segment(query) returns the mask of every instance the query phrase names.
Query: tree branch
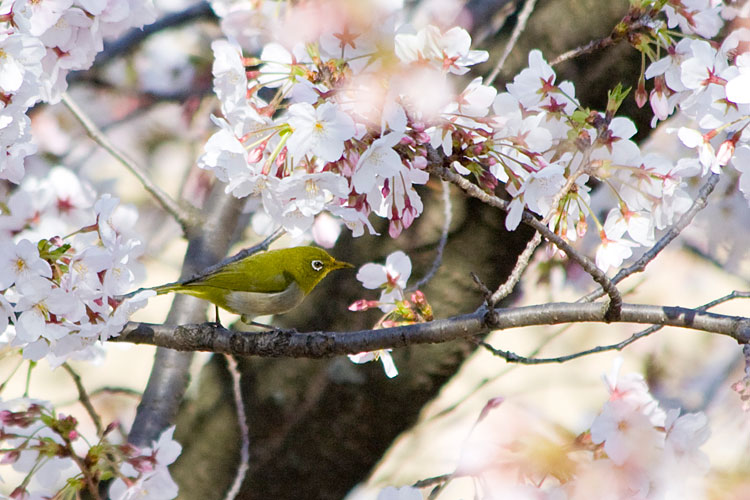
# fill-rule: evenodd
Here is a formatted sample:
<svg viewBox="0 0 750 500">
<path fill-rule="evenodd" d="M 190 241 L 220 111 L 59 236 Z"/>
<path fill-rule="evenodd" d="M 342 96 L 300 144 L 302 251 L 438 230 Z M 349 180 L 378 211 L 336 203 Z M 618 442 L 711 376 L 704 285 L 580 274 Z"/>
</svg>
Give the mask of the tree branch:
<svg viewBox="0 0 750 500">
<path fill-rule="evenodd" d="M 518 14 L 516 24 L 510 38 L 505 46 L 502 54 L 492 71 L 488 76 L 483 85 L 492 85 L 505 64 L 505 62 L 515 46 L 519 38 L 525 29 L 529 18 L 535 8 L 536 0 L 526 0 L 520 13 Z"/>
<path fill-rule="evenodd" d="M 706 207 L 708 198 L 715 188 L 720 179 L 720 174 L 712 174 L 699 191 L 698 196 L 694 201 L 690 208 L 680 218 L 674 225 L 670 227 L 654 246 L 642 255 L 638 260 L 628 267 L 620 270 L 610 281 L 615 285 L 627 277 L 638 272 L 642 272 L 650 262 L 680 234 L 692 221 L 699 211 Z M 579 301 L 590 302 L 602 296 L 602 292 L 598 289 L 581 298 Z"/>
<path fill-rule="evenodd" d="M 186 207 L 179 204 L 150 179 L 144 169 L 122 151 L 119 150 L 80 108 L 70 97 L 67 93 L 63 93 L 62 100 L 64 104 L 81 124 L 91 139 L 102 147 L 131 172 L 141 183 L 146 190 L 152 195 L 159 205 L 177 221 L 185 234 L 189 234 L 192 228 L 197 225 L 197 216 Z"/>
<path fill-rule="evenodd" d="M 522 222 L 536 230 L 561 250 L 571 259 L 576 262 L 599 284 L 610 299 L 607 309 L 607 320 L 612 321 L 619 321 L 619 310 L 622 303 L 622 298 L 616 286 L 596 264 L 587 257 L 576 250 L 564 239 L 552 231 L 527 210 L 523 211 Z M 431 161 L 426 169 L 431 173 L 451 182 L 459 187 L 466 193 L 491 206 L 498 208 L 507 212 L 509 208 L 508 202 L 486 192 L 468 180 L 446 168 L 437 162 Z"/>
<path fill-rule="evenodd" d="M 643 30 L 650 30 L 650 26 L 653 21 L 648 14 L 634 18 L 629 13 L 615 26 L 610 34 L 606 37 L 594 40 L 583 46 L 568 51 L 559 55 L 548 64 L 553 67 L 565 61 L 612 46 Z"/>
<path fill-rule="evenodd" d="M 79 394 L 79 400 L 84 407 L 95 426 L 97 434 L 100 438 L 103 434 L 103 429 L 101 419 L 94 408 L 83 384 L 80 375 L 66 362 L 61 365 L 69 373 L 75 384 Z"/>
<path fill-rule="evenodd" d="M 192 21 L 199 19 L 211 19 L 215 20 L 216 18 L 208 2 L 201 1 L 196 4 L 186 8 L 178 12 L 168 14 L 149 25 L 145 26 L 141 29 L 131 29 L 118 39 L 112 42 L 106 43 L 103 51 L 97 54 L 92 69 L 103 65 L 121 55 L 129 53 L 133 48 L 141 43 L 148 37 L 163 30 L 178 27 Z"/>
<path fill-rule="evenodd" d="M 613 344 L 597 346 L 593 348 L 557 357 L 543 358 L 529 357 L 521 356 L 510 351 L 498 349 L 483 341 L 477 343 L 489 351 L 494 355 L 502 358 L 510 363 L 514 363 L 530 365 L 557 363 L 562 363 L 592 354 L 614 350 L 620 351 L 630 344 L 663 328 L 663 325 L 652 325 L 652 326 L 633 334 L 623 341 Z"/>
<path fill-rule="evenodd" d="M 272 357 L 321 358 L 367 351 L 472 338 L 490 331 L 532 326 L 585 322 L 611 322 L 606 316 L 607 304 L 595 303 L 552 303 L 516 308 L 496 308 L 488 315 L 482 308 L 472 313 L 430 322 L 390 328 L 349 332 L 301 332 L 280 330 L 252 333 L 237 332 L 209 323 L 173 326 L 130 322 L 113 341 L 162 346 L 181 351 L 208 351 L 228 354 Z M 743 344 L 750 342 L 750 318 L 718 314 L 687 308 L 623 303 L 619 322 L 680 327 L 730 336 Z"/>
<path fill-rule="evenodd" d="M 437 250 L 432 265 L 425 275 L 413 285 L 407 288 L 406 292 L 412 292 L 418 290 L 429 282 L 435 275 L 441 266 L 445 247 L 447 243 L 450 228 L 452 220 L 452 205 L 450 197 L 450 183 L 445 180 L 441 180 L 444 215 L 444 219 L 440 239 L 438 243 Z"/>
<path fill-rule="evenodd" d="M 240 454 L 240 459 L 233 483 L 229 490 L 224 497 L 225 500 L 234 500 L 238 496 L 240 489 L 249 469 L 250 451 L 250 443 L 248 422 L 243 399 L 241 383 L 241 373 L 236 362 L 232 356 L 226 356 L 227 368 L 232 378 L 233 391 L 237 419 L 241 437 Z"/>
</svg>

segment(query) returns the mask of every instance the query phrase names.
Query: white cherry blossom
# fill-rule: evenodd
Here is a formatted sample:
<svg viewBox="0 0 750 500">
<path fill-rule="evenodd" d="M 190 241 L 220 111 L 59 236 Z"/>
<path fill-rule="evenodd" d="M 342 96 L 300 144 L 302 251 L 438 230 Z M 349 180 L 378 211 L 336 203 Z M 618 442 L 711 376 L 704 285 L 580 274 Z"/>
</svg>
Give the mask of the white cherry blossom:
<svg viewBox="0 0 750 500">
<path fill-rule="evenodd" d="M 332 103 L 327 102 L 315 107 L 307 103 L 296 103 L 290 106 L 288 121 L 292 131 L 286 143 L 290 156 L 296 161 L 300 161 L 306 154 L 314 155 L 326 162 L 337 161 L 344 152 L 344 142 L 353 137 L 355 132 L 354 122 L 349 115 L 341 111 Z"/>
<path fill-rule="evenodd" d="M 37 277 L 52 278 L 52 271 L 47 261 L 41 259 L 36 245 L 25 239 L 23 239 L 16 243 L 9 241 L 0 242 L 0 290 L 5 289 L 18 282 L 22 282 L 31 278 Z"/>
</svg>

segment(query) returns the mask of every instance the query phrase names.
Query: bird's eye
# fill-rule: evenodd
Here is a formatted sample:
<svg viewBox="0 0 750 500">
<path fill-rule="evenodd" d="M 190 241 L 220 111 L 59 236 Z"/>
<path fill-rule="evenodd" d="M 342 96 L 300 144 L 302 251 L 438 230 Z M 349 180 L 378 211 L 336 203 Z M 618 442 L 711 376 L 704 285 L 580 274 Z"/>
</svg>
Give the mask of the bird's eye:
<svg viewBox="0 0 750 500">
<path fill-rule="evenodd" d="M 323 269 L 324 265 L 322 261 L 320 260 L 312 260 L 311 263 L 312 268 L 316 271 L 320 271 Z"/>
</svg>

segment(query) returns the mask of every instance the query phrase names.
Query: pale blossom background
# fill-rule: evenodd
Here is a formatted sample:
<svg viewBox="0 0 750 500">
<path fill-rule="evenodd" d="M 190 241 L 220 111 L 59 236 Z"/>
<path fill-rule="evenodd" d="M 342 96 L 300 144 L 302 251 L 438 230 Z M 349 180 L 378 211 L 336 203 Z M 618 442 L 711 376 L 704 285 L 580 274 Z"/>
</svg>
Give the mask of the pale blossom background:
<svg viewBox="0 0 750 500">
<path fill-rule="evenodd" d="M 509 366 L 481 349 L 423 413 L 422 423 L 395 443 L 369 482 L 352 498 L 374 498 L 383 486 L 408 484 L 418 479 L 452 471 L 457 464 L 465 438 L 488 399 L 503 396 L 504 401 L 483 424 L 488 436 L 502 440 L 504 431 L 547 430 L 559 423 L 575 434 L 586 429 L 608 395 L 600 375 L 610 372 L 616 353 L 594 355 L 562 365 Z M 623 373 L 644 371 L 651 356 L 669 360 L 669 373 L 654 378 L 653 392 L 666 408 L 681 406 L 690 411 L 702 409 L 707 412 L 713 433 L 704 448 L 715 470 L 733 471 L 742 461 L 748 442 L 747 418 L 728 382 L 742 378 L 742 367 L 736 342 L 719 336 L 667 328 L 625 349 Z M 676 304 L 696 306 L 733 290 L 747 288 L 748 266 L 745 257 L 747 246 L 734 241 L 731 246 L 721 244 L 730 237 L 725 228 L 746 227 L 747 206 L 739 195 L 703 213 L 683 241 L 726 263 L 723 270 L 696 256 L 686 247 L 669 249 L 643 273 L 634 276 L 623 284 L 628 302 L 661 303 L 667 297 Z M 76 88 L 71 94 L 104 124 L 111 139 L 137 159 L 155 165 L 154 179 L 174 197 L 185 191 L 198 198 L 206 191 L 199 173 L 180 186 L 176 182 L 200 153 L 201 145 L 191 140 L 215 129 L 208 118 L 210 110 L 201 110 L 189 124 L 181 117 L 179 104 L 161 104 L 136 117 L 121 121 L 135 105 L 126 95 L 111 106 L 86 89 Z M 159 213 L 135 179 L 121 174 L 121 167 L 80 133 L 71 136 L 59 127 L 71 121 L 64 108 L 45 108 L 35 117 L 34 126 L 42 130 L 40 149 L 62 153 L 70 143 L 75 147 L 64 160 L 96 187 L 114 191 L 123 202 L 139 205 L 139 229 L 146 244 L 146 287 L 176 280 L 185 245 L 176 239 L 178 226 Z M 544 345 L 539 355 L 561 354 L 587 347 L 622 340 L 640 327 L 580 325 L 506 331 L 494 335 L 504 348 L 523 354 Z M 211 58 L 200 38 L 179 30 L 149 44 L 136 63 L 138 81 L 152 92 L 175 91 L 190 84 L 190 71 L 184 69 L 184 59 L 175 56 L 174 46 Z M 72 362 L 91 391 L 105 385 L 143 391 L 153 357 L 153 348 L 107 345 L 106 363 L 95 365 Z M 72 412 L 82 422 L 89 422 L 76 401 L 75 389 L 57 372 L 47 371 L 45 363 L 33 374 L 30 392 L 36 397 L 52 401 L 59 411 Z M 525 278 L 520 305 L 557 300 L 575 300 L 588 285 L 556 282 L 550 292 L 541 293 L 531 272 Z M 137 397 L 117 394 L 101 394 L 95 400 L 105 422 L 119 419 L 127 431 L 134 414 Z M 148 307 L 132 316 L 133 321 L 163 322 L 170 297 L 151 298 Z M 469 480 L 457 480 L 444 494 L 446 498 L 471 497 L 473 488 Z M 718 307 L 717 312 L 746 314 L 740 301 Z M 45 171 L 47 166 L 31 156 L 26 175 Z M 142 145 L 151 134 L 170 137 L 149 150 Z M 23 393 L 22 378 L 16 378 L 8 393 Z M 128 72 L 115 64 L 109 70 L 115 78 Z M 343 118 L 337 129 L 344 137 L 351 132 Z M 318 143 L 322 157 L 330 153 L 326 143 Z M 196 374 L 208 355 L 196 357 Z M 721 485 L 722 479 L 709 474 L 706 481 Z M 181 8 L 183 5 L 160 3 L 161 8 Z M 308 109 L 301 109 L 297 119 L 303 120 Z M 711 404 L 704 408 L 706 394 L 712 396 Z M 2 474 L 8 484 L 13 484 L 10 475 Z M 111 117 L 100 114 L 112 108 Z"/>
</svg>

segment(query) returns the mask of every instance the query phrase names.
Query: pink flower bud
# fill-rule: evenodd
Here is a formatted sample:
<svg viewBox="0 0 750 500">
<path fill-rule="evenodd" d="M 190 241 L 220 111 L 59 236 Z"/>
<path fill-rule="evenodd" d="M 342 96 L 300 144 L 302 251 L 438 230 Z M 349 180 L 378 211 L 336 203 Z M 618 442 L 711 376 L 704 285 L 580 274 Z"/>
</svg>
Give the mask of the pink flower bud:
<svg viewBox="0 0 750 500">
<path fill-rule="evenodd" d="M 404 135 L 399 142 L 400 144 L 405 145 L 411 146 L 415 144 L 415 140 L 411 137 L 407 135 Z"/>
<path fill-rule="evenodd" d="M 426 303 L 426 299 L 424 295 L 420 290 L 417 290 L 411 294 L 410 299 L 413 303 L 419 306 L 424 306 Z"/>
<path fill-rule="evenodd" d="M 4 453 L 0 460 L 0 464 L 12 464 L 16 462 L 20 456 L 20 452 L 16 450 L 12 450 Z"/>
<path fill-rule="evenodd" d="M 154 460 L 152 457 L 142 456 L 130 458 L 129 462 L 136 470 L 142 473 L 151 472 L 154 468 Z"/>
<path fill-rule="evenodd" d="M 735 148 L 735 143 L 732 139 L 728 139 L 721 143 L 716 155 L 716 160 L 719 166 L 723 166 L 727 165 L 727 164 L 734 154 Z"/>
<path fill-rule="evenodd" d="M 588 227 L 588 223 L 586 218 L 581 213 L 581 217 L 580 217 L 578 222 L 576 225 L 576 231 L 578 238 L 583 238 L 585 235 L 587 231 Z"/>
<path fill-rule="evenodd" d="M 257 163 L 261 161 L 263 157 L 264 148 L 259 146 L 252 149 L 248 152 L 247 157 L 247 163 Z"/>
<path fill-rule="evenodd" d="M 476 422 L 481 422 L 492 410 L 500 406 L 505 400 L 505 398 L 501 396 L 497 396 L 488 400 L 484 407 L 481 411 L 479 416 Z"/>
<path fill-rule="evenodd" d="M 669 106 L 667 98 L 665 94 L 654 89 L 651 93 L 649 101 L 653 112 L 656 117 L 660 120 L 664 120 L 668 117 L 669 111 Z"/>
<path fill-rule="evenodd" d="M 427 134 L 423 132 L 415 135 L 415 140 L 420 144 L 426 144 L 430 142 L 430 138 L 428 134 Z"/>
<path fill-rule="evenodd" d="M 426 157 L 422 156 L 417 156 L 412 160 L 412 164 L 415 168 L 419 169 L 423 169 L 427 167 L 428 162 Z"/>
<path fill-rule="evenodd" d="M 105 429 L 103 435 L 105 436 L 118 428 L 119 424 L 119 421 L 114 421 L 110 423 L 109 423 Z"/>
<path fill-rule="evenodd" d="M 403 225 L 401 221 L 399 220 L 392 220 L 389 226 L 389 234 L 392 238 L 396 238 L 400 235 L 403 230 Z"/>
<path fill-rule="evenodd" d="M 637 89 L 635 93 L 635 99 L 636 103 L 639 108 L 643 107 L 648 100 L 648 94 L 645 88 L 645 82 L 642 77 L 638 83 Z"/>
<path fill-rule="evenodd" d="M 378 301 L 374 301 L 370 300 L 360 299 L 351 304 L 348 309 L 355 312 L 368 310 L 372 308 L 378 307 L 379 303 Z"/>
<path fill-rule="evenodd" d="M 11 493 L 9 497 L 10 498 L 14 500 L 24 500 L 30 498 L 29 494 L 23 486 L 18 486 L 18 487 L 14 489 Z"/>
</svg>

